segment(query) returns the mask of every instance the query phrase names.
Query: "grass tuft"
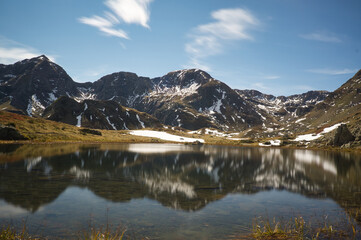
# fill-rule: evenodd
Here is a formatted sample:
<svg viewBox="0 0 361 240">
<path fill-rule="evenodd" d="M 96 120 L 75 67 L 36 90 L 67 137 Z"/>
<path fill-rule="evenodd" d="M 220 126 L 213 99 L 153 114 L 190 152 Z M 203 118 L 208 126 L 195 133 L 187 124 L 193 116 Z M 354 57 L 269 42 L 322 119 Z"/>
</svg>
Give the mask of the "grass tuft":
<svg viewBox="0 0 361 240">
<path fill-rule="evenodd" d="M 252 233 L 247 236 L 242 236 L 238 239 L 245 239 L 268 240 L 272 239 L 277 240 L 283 240 L 287 239 L 294 240 L 310 239 L 314 240 L 329 239 L 357 239 L 360 237 L 360 233 L 355 226 L 349 221 L 349 230 L 340 230 L 333 226 L 326 223 L 321 227 L 316 227 L 311 225 L 311 223 L 307 223 L 302 217 L 297 217 L 285 223 L 277 222 L 274 218 L 272 222 L 268 218 L 264 219 L 260 217 L 253 220 Z"/>
<path fill-rule="evenodd" d="M 108 228 L 105 230 L 104 231 L 101 227 L 100 229 L 91 228 L 91 229 L 90 233 L 85 233 L 83 237 L 79 238 L 79 240 L 122 240 L 126 231 L 126 229 L 122 230 L 119 229 L 112 233 Z"/>
<path fill-rule="evenodd" d="M 302 217 L 294 218 L 294 222 L 290 222 L 284 225 L 283 226 L 280 222 L 276 222 L 274 218 L 271 223 L 268 219 L 264 220 L 260 219 L 256 219 L 253 224 L 253 230 L 251 235 L 253 239 L 280 239 L 278 240 L 285 239 L 303 239 L 303 236 L 306 234 L 305 229 L 305 222 Z"/>
<path fill-rule="evenodd" d="M 21 232 L 20 233 L 18 232 L 13 228 L 9 226 L 8 227 L 4 227 L 0 229 L 0 240 L 40 240 L 41 238 L 31 236 L 27 233 L 25 225 L 24 226 Z"/>
</svg>

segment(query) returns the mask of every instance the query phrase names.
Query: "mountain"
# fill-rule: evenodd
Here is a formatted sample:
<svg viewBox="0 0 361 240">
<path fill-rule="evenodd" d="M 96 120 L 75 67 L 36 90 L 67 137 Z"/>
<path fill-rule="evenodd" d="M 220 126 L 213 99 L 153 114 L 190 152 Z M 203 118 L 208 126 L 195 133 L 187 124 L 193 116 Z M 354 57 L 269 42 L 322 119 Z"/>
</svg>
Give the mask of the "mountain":
<svg viewBox="0 0 361 240">
<path fill-rule="evenodd" d="M 75 83 L 61 67 L 51 61 L 44 55 L 38 57 L 21 61 L 11 65 L 0 65 L 0 108 L 21 112 L 30 116 L 41 116 L 46 108 L 50 106 L 55 100 L 62 96 L 67 96 L 81 102 L 87 99 L 107 101 L 112 100 L 124 106 L 151 114 L 165 124 L 193 130 L 208 127 L 212 127 L 227 130 L 243 130 L 252 126 L 262 124 L 262 118 L 239 94 L 225 84 L 212 78 L 208 73 L 197 69 L 185 70 L 171 72 L 162 77 L 152 79 L 145 77 L 138 77 L 135 73 L 119 72 L 105 76 L 93 83 Z M 75 122 L 74 115 L 65 121 Z"/>
<path fill-rule="evenodd" d="M 192 130 L 207 127 L 212 127 L 227 130 L 236 130 L 245 129 L 251 126 L 262 124 L 262 120 L 259 114 L 236 92 L 225 84 L 213 78 L 207 73 L 198 69 L 190 69 L 171 72 L 162 77 L 151 79 L 143 77 L 138 77 L 136 74 L 123 72 L 115 73 L 103 77 L 94 83 L 92 88 L 89 93 L 94 94 L 98 99 L 107 100 L 111 99 L 120 102 L 123 106 L 132 107 L 150 114 L 159 119 L 162 123 L 173 126 L 181 127 Z"/>
<path fill-rule="evenodd" d="M 356 113 L 361 111 L 361 70 L 355 74 L 355 75 L 339 88 L 333 92 L 329 94 L 327 98 L 312 111 L 308 116 L 308 120 L 313 122 L 316 124 L 320 124 L 337 120 L 341 121 L 348 118 Z"/>
<path fill-rule="evenodd" d="M 138 77 L 135 73 L 123 72 L 119 72 L 117 73 L 109 74 L 94 82 L 89 90 L 88 94 L 94 94 L 97 99 L 106 100 L 112 100 L 116 101 L 122 105 L 130 107 L 135 107 L 136 103 L 140 102 L 145 95 L 152 89 L 152 83 L 150 79 L 145 77 Z"/>
<path fill-rule="evenodd" d="M 11 109 L 15 109 L 30 116 L 40 116 L 44 109 L 61 96 L 81 96 L 81 91 L 78 89 L 87 85 L 74 82 L 68 74 L 58 65 L 50 61 L 46 56 L 43 55 L 38 57 L 21 61 L 11 65 L 4 65 L 0 64 L 0 104 Z"/>
<path fill-rule="evenodd" d="M 140 112 L 136 110 L 124 107 L 114 101 L 105 101 L 85 100 L 81 102 L 78 102 L 71 98 L 66 96 L 62 96 L 45 109 L 42 116 L 46 119 L 82 127 L 101 129 L 118 130 L 139 129 L 148 127 L 155 128 L 162 127 L 162 124 L 156 119 L 148 114 Z"/>
<path fill-rule="evenodd" d="M 327 96 L 324 101 L 316 105 L 314 109 L 309 113 L 305 115 L 305 119 L 303 122 L 305 126 L 316 128 L 320 126 L 326 126 L 334 124 L 339 122 L 343 122 L 348 124 L 353 135 L 358 139 L 355 140 L 361 141 L 361 69 L 350 79 L 339 88 Z"/>
<path fill-rule="evenodd" d="M 226 131 L 240 131 L 244 136 L 255 137 L 273 137 L 287 135 L 291 135 L 311 129 L 353 119 L 361 118 L 360 99 L 361 87 L 360 72 L 334 92 L 318 91 L 311 91 L 301 94 L 289 96 L 276 96 L 264 94 L 255 90 L 235 90 L 201 70 L 197 69 L 188 69 L 171 72 L 161 77 L 154 78 L 142 77 L 130 72 L 120 72 L 109 74 L 92 83 L 75 83 L 62 68 L 43 55 L 38 57 L 21 61 L 10 65 L 0 65 L 0 109 L 21 112 L 30 116 L 40 116 L 57 121 L 78 125 L 78 119 L 81 119 L 81 124 L 88 127 L 107 129 L 115 129 L 140 128 L 142 121 L 147 126 L 155 126 L 154 117 L 162 124 L 193 130 L 204 128 L 214 128 Z M 129 119 L 125 109 L 132 109 L 134 113 Z M 54 101 L 64 95 L 68 98 L 61 98 L 59 102 Z M 145 112 L 153 117 L 139 112 Z"/>
<path fill-rule="evenodd" d="M 330 93 L 326 91 L 311 91 L 301 94 L 292 95 L 287 97 L 285 96 L 276 96 L 264 94 L 258 91 L 254 90 L 236 90 L 239 94 L 250 102 L 254 104 L 259 110 L 263 110 L 280 120 L 288 120 L 303 116 L 309 112 L 313 109 L 315 105 L 323 101 Z"/>
</svg>

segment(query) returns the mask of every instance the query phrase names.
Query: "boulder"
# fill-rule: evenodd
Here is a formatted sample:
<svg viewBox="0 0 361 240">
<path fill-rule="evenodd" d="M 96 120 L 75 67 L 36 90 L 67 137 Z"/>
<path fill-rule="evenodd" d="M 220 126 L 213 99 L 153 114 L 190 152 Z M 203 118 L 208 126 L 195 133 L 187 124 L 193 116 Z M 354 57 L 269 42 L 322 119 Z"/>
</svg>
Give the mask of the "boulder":
<svg viewBox="0 0 361 240">
<path fill-rule="evenodd" d="M 354 141 L 355 139 L 355 138 L 351 133 L 348 128 L 346 124 L 341 124 L 337 129 L 335 134 L 333 138 L 333 145 L 337 146 L 341 146 L 350 142 Z"/>
<path fill-rule="evenodd" d="M 12 126 L 8 126 L 0 125 L 0 140 L 27 140 L 27 138 L 20 134 L 16 128 Z"/>
<path fill-rule="evenodd" d="M 89 129 L 85 128 L 84 129 L 80 129 L 79 131 L 84 134 L 89 134 L 102 136 L 102 133 L 99 131 L 93 129 Z"/>
</svg>

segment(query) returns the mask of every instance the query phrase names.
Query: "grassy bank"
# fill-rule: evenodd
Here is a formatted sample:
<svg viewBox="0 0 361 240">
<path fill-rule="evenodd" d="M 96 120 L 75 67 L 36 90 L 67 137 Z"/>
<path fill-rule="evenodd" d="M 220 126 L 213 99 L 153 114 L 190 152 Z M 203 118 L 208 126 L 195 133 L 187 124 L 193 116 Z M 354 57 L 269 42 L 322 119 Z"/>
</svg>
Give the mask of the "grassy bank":
<svg viewBox="0 0 361 240">
<path fill-rule="evenodd" d="M 17 131 L 29 140 L 15 141 L 8 141 L 0 140 L 0 144 L 8 144 L 17 143 L 21 144 L 58 143 L 169 143 L 169 141 L 165 141 L 158 138 L 154 138 L 131 135 L 128 130 L 95 130 L 98 134 L 90 133 L 94 130 L 81 128 L 71 125 L 63 123 L 51 121 L 40 118 L 34 118 L 5 111 L 0 111 L 0 123 L 6 126 L 16 127 Z M 150 129 L 153 130 L 167 132 L 176 135 L 185 137 L 200 138 L 205 140 L 205 144 L 212 145 L 223 145 L 236 146 L 259 147 L 259 143 L 268 142 L 273 139 L 235 139 L 207 134 L 190 134 L 184 131 L 161 128 L 159 129 Z M 282 141 L 281 146 L 269 146 L 267 147 L 307 149 L 322 149 L 334 151 L 354 151 L 361 152 L 361 148 L 353 149 L 342 149 L 338 147 L 326 146 L 315 147 L 310 147 L 306 145 L 301 145 L 295 142 L 289 141 Z"/>
</svg>

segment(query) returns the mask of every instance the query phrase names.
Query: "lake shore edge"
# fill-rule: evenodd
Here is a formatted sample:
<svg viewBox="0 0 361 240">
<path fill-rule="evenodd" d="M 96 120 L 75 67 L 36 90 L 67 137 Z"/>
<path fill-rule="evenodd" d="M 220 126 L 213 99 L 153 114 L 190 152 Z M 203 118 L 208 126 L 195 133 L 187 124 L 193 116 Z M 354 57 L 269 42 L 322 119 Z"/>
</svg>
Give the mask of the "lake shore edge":
<svg viewBox="0 0 361 240">
<path fill-rule="evenodd" d="M 113 144 L 166 144 L 189 145 L 198 145 L 191 143 L 183 143 L 172 141 L 165 141 L 158 139 L 152 138 L 146 139 L 148 140 L 143 139 L 138 141 L 118 141 L 120 140 L 112 141 L 79 141 L 75 140 L 47 141 L 40 141 L 20 140 L 16 140 L 12 141 L 8 140 L 0 140 L 0 145 L 45 145 L 68 144 L 82 144 L 86 145 Z M 336 152 L 361 153 L 361 148 L 344 148 L 332 146 L 322 146 L 318 147 L 312 146 L 313 147 L 291 145 L 279 146 L 260 146 L 258 142 L 252 144 L 238 143 L 235 140 L 234 143 L 227 141 L 218 141 L 216 142 L 206 142 L 200 145 L 215 146 L 222 146 L 245 147 L 259 148 L 270 149 L 285 149 L 308 150 L 318 150 Z"/>
</svg>

